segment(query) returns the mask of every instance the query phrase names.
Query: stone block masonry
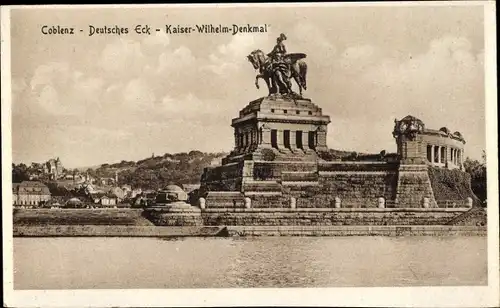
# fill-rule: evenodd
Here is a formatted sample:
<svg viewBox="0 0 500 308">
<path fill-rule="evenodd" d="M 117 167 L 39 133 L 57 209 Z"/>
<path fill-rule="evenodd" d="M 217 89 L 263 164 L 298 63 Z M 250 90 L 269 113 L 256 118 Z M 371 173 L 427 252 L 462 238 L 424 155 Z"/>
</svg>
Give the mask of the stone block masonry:
<svg viewBox="0 0 500 308">
<path fill-rule="evenodd" d="M 485 227 L 457 226 L 277 226 L 229 226 L 226 228 L 228 236 L 487 236 L 487 231 Z"/>
<path fill-rule="evenodd" d="M 436 208 L 437 205 L 432 188 L 428 172 L 428 165 L 399 165 L 396 198 L 396 205 L 399 207 L 408 207 L 406 208 L 422 207 L 425 203 L 429 207 Z M 427 200 L 427 204 L 423 201 Z"/>
<path fill-rule="evenodd" d="M 154 225 L 159 226 L 200 226 L 204 224 L 201 218 L 200 209 L 192 207 L 192 209 L 174 209 L 150 208 L 144 211 L 144 216 L 151 221 Z"/>
<path fill-rule="evenodd" d="M 380 209 L 376 208 L 338 209 L 291 209 L 275 208 L 259 209 L 253 208 L 251 209 L 207 209 L 202 212 L 203 224 L 207 226 L 227 225 L 228 226 L 339 226 L 368 225 L 373 226 L 396 225 L 444 225 L 457 216 L 465 212 L 467 209 Z"/>
</svg>

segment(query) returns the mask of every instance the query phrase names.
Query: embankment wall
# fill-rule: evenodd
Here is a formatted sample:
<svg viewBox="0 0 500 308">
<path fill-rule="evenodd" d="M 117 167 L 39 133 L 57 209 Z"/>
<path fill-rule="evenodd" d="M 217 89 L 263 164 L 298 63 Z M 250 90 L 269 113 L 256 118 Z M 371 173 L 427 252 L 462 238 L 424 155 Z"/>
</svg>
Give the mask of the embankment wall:
<svg viewBox="0 0 500 308">
<path fill-rule="evenodd" d="M 99 225 L 119 225 L 142 226 L 151 226 L 154 224 L 142 216 L 143 209 L 15 209 L 13 212 L 13 224 L 16 225 Z"/>
<path fill-rule="evenodd" d="M 317 208 L 313 209 L 302 208 L 296 209 L 285 209 L 281 208 L 273 209 L 265 209 L 251 208 L 249 209 L 206 209 L 202 211 L 203 224 L 207 226 L 225 225 L 230 226 L 332 226 L 359 225 L 367 225 L 371 226 L 382 225 L 445 225 L 453 218 L 467 211 L 467 209 L 395 209 L 359 208 L 321 209 Z"/>
</svg>

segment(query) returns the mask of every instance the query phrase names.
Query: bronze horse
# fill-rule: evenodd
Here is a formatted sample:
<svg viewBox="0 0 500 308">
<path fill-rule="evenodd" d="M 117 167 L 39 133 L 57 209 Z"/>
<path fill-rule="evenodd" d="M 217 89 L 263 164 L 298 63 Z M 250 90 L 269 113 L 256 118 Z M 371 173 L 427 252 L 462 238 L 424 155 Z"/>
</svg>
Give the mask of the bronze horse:
<svg viewBox="0 0 500 308">
<path fill-rule="evenodd" d="M 269 95 L 278 93 L 283 94 L 293 94 L 290 79 L 292 76 L 299 88 L 299 93 L 302 97 L 302 91 L 307 89 L 306 77 L 307 73 L 307 65 L 303 58 L 305 58 L 305 54 L 288 54 L 283 57 L 284 63 L 273 64 L 270 58 L 265 53 L 258 49 L 251 52 L 247 57 L 255 69 L 260 71 L 256 77 L 255 82 L 256 87 L 259 88 L 258 79 L 261 78 L 266 82 L 269 91 Z"/>
</svg>

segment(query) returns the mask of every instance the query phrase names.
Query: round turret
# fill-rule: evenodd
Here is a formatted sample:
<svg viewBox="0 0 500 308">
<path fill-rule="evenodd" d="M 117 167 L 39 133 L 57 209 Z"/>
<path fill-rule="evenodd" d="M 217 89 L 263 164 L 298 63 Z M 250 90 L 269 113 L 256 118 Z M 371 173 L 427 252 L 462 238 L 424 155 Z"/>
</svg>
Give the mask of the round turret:
<svg viewBox="0 0 500 308">
<path fill-rule="evenodd" d="M 421 125 L 424 126 L 424 125 L 423 121 L 413 116 L 409 115 L 407 115 L 407 116 L 400 120 L 400 122 L 412 123 L 416 123 Z"/>
<path fill-rule="evenodd" d="M 393 135 L 396 139 L 403 136 L 411 140 L 415 138 L 417 134 L 422 133 L 425 129 L 425 124 L 419 119 L 413 116 L 409 115 L 398 121 L 399 120 L 395 120 L 395 124 L 393 132 Z"/>
<path fill-rule="evenodd" d="M 170 204 L 176 202 L 185 202 L 188 198 L 187 193 L 180 187 L 176 185 L 168 185 L 163 189 L 159 191 L 156 197 L 156 204 Z"/>
</svg>

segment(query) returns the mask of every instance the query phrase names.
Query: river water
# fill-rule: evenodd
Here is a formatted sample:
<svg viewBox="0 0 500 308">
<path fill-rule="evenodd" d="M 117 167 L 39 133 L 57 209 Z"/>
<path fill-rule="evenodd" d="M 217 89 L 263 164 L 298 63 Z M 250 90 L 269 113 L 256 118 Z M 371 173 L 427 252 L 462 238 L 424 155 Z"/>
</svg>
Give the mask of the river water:
<svg viewBox="0 0 500 308">
<path fill-rule="evenodd" d="M 155 238 L 14 238 L 14 289 L 57 289 L 176 288 L 279 287 L 336 287 L 435 286 L 487 285 L 487 237 L 466 237 L 264 237 L 242 238 L 189 238 L 170 240 Z"/>
</svg>

